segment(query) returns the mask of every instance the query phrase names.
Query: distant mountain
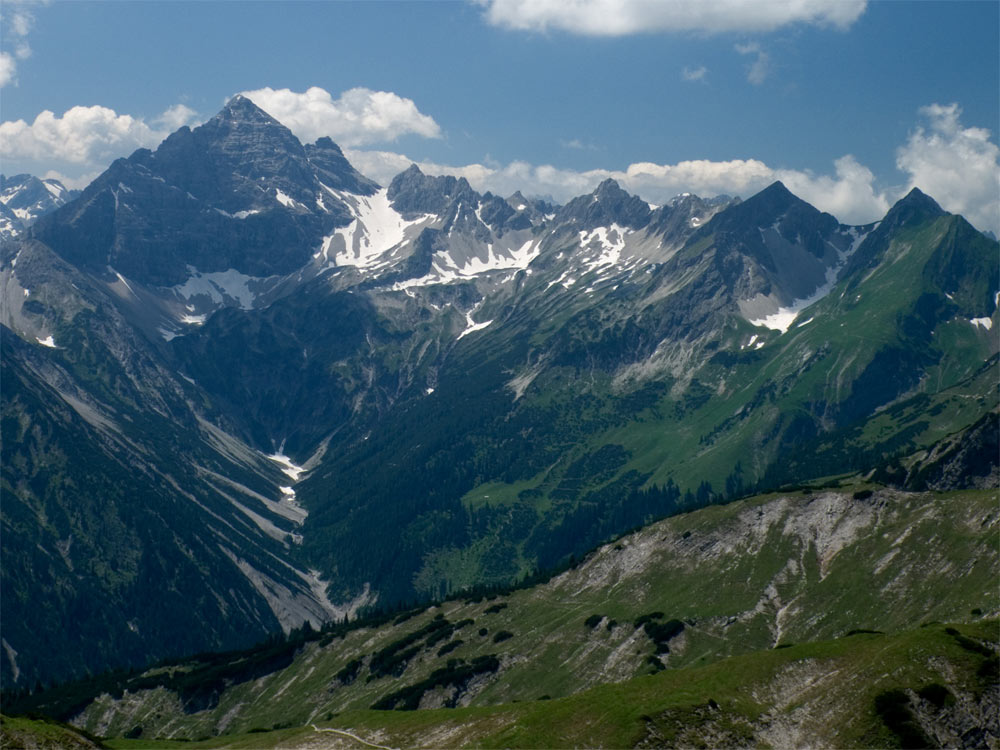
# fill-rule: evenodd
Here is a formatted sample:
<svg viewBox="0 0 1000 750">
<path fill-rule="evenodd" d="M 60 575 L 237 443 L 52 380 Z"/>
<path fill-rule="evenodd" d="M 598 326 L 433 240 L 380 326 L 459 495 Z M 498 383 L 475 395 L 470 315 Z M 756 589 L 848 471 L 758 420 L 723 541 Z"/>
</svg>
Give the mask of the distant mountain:
<svg viewBox="0 0 1000 750">
<path fill-rule="evenodd" d="M 550 569 L 654 518 L 825 475 L 873 471 L 901 485 L 955 489 L 993 475 L 989 450 L 955 453 L 952 437 L 996 412 L 999 246 L 915 190 L 875 225 L 846 226 L 776 184 L 743 201 L 682 195 L 655 208 L 609 181 L 564 205 L 479 193 L 464 179 L 407 169 L 383 189 L 356 172 L 329 138 L 308 146 L 248 100 L 236 97 L 211 121 L 116 162 L 77 197 L 2 246 L 0 317 L 4 330 L 3 446 L 3 680 L 31 682 L 160 658 L 171 651 L 243 646 L 269 632 L 329 621 L 368 606 L 422 600 L 476 585 L 509 583 L 536 569 Z"/>
<path fill-rule="evenodd" d="M 52 178 L 41 179 L 28 174 L 21 174 L 8 177 L 0 174 L 0 241 L 12 239 L 20 234 L 42 216 L 55 210 L 76 197 L 80 191 L 67 189 L 60 181 Z"/>
</svg>

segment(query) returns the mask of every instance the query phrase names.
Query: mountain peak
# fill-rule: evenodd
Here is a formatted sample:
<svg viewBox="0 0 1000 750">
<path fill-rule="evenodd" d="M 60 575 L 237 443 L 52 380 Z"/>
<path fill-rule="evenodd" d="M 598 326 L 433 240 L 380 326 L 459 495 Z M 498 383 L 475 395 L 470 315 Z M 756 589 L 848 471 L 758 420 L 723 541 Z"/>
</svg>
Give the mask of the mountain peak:
<svg viewBox="0 0 1000 750">
<path fill-rule="evenodd" d="M 746 203 L 756 202 L 764 206 L 767 206 L 775 210 L 781 210 L 786 209 L 790 206 L 801 201 L 798 197 L 791 192 L 781 181 L 776 181 L 766 188 L 747 200 Z"/>
<path fill-rule="evenodd" d="M 238 93 L 228 101 L 221 111 L 217 114 L 216 118 L 229 121 L 256 122 L 278 122 L 250 99 Z"/>
<path fill-rule="evenodd" d="M 919 223 L 945 215 L 946 213 L 935 200 L 914 186 L 908 194 L 894 204 L 885 217 L 882 222 L 885 226 L 894 228 L 906 225 Z"/>
<path fill-rule="evenodd" d="M 620 186 L 617 181 L 612 178 L 605 178 L 598 186 L 594 192 L 594 194 L 599 196 L 606 195 L 616 195 L 625 192 Z"/>
<path fill-rule="evenodd" d="M 591 194 L 580 196 L 566 204 L 558 214 L 558 221 L 569 221 L 585 229 L 590 229 L 600 226 L 609 226 L 614 223 L 634 229 L 640 229 L 648 224 L 651 213 L 648 203 L 622 189 L 615 179 L 608 178 L 601 182 Z"/>
<path fill-rule="evenodd" d="M 933 213 L 941 214 L 945 213 L 944 211 L 936 201 L 918 188 L 914 186 L 904 197 L 897 202 L 893 208 L 907 206 L 921 209 Z"/>
<path fill-rule="evenodd" d="M 782 182 L 776 181 L 763 190 L 740 203 L 731 206 L 719 214 L 714 224 L 715 231 L 723 230 L 741 232 L 748 230 L 755 232 L 759 229 L 773 226 L 776 222 L 787 220 L 792 213 L 811 222 L 822 213 L 793 194 Z M 825 215 L 835 224 L 833 217 Z"/>
</svg>

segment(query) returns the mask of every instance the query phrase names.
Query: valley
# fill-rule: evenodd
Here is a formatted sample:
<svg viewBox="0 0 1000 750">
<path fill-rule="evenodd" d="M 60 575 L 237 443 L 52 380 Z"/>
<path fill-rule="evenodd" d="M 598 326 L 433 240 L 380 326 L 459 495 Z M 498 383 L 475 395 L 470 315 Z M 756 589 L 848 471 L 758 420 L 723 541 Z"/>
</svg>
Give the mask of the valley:
<svg viewBox="0 0 1000 750">
<path fill-rule="evenodd" d="M 942 745 L 975 728 L 999 736 L 985 718 L 996 705 L 997 531 L 1000 245 L 915 187 L 874 224 L 848 225 L 806 203 L 779 181 L 747 198 L 682 195 L 655 207 L 610 180 L 568 202 L 478 192 L 462 177 L 426 175 L 414 164 L 382 187 L 356 170 L 332 139 L 306 143 L 244 96 L 236 96 L 209 121 L 115 162 L 78 195 L 25 175 L 3 183 L 3 205 L 18 209 L 0 245 L 2 349 L 2 676 L 6 707 L 42 712 L 122 747 L 151 740 L 222 746 L 299 746 L 360 738 L 388 746 L 868 745 L 906 741 L 913 726 Z"/>
</svg>

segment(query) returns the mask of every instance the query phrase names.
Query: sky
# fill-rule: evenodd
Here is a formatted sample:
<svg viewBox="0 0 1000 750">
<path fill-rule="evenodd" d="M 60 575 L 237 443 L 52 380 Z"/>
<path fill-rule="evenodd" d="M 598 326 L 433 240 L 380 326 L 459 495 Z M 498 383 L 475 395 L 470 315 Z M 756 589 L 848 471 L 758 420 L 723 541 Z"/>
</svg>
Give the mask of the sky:
<svg viewBox="0 0 1000 750">
<path fill-rule="evenodd" d="M 119 2 L 0 0 L 0 170 L 58 177 L 72 187 L 82 187 L 117 158 L 156 144 L 176 128 L 204 122 L 237 93 L 244 93 L 308 143 L 328 134 L 360 171 L 384 184 L 414 161 L 427 173 L 464 175 L 478 190 L 508 195 L 516 190 L 565 202 L 609 177 L 650 202 L 661 203 L 680 192 L 749 196 L 779 178 L 796 194 L 847 223 L 873 222 L 914 185 L 982 229 L 1000 233 L 1000 3 L 921 0 L 466 0 L 406 2 L 137 1 Z"/>
</svg>

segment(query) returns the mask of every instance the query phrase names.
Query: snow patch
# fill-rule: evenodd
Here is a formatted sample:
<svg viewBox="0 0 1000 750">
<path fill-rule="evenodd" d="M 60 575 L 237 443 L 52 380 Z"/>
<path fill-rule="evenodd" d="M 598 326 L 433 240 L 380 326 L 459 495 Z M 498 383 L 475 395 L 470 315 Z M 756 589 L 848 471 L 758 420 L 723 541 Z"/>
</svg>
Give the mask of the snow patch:
<svg viewBox="0 0 1000 750">
<path fill-rule="evenodd" d="M 407 228 L 434 218 L 428 214 L 408 222 L 392 207 L 387 196 L 387 187 L 370 196 L 350 196 L 355 218 L 349 225 L 336 229 L 333 234 L 325 237 L 317 255 L 339 266 L 352 266 L 363 268 L 373 265 L 383 254 L 404 242 Z M 330 258 L 333 242 L 338 237 L 343 241 L 343 249 L 335 252 L 334 257 Z M 332 189 L 326 188 L 334 197 L 340 197 Z"/>
<path fill-rule="evenodd" d="M 469 334 L 487 327 L 494 321 L 490 320 L 480 323 L 475 323 L 472 318 L 472 312 L 470 312 L 466 314 L 467 326 L 459 335 L 456 340 L 459 340 Z"/>
<path fill-rule="evenodd" d="M 613 265 L 618 263 L 625 246 L 625 239 L 626 229 L 614 223 L 609 227 L 598 227 L 589 232 L 582 231 L 579 233 L 581 246 L 587 246 L 596 240 L 600 242 L 603 252 L 597 259 L 589 264 L 589 271 L 605 265 Z"/>
<path fill-rule="evenodd" d="M 976 327 L 980 326 L 986 330 L 991 330 L 992 324 L 991 318 L 987 317 L 982 317 L 980 318 L 974 318 L 969 321 L 972 325 Z"/>
<path fill-rule="evenodd" d="M 180 321 L 185 324 L 199 326 L 204 324 L 207 318 L 207 314 L 195 315 L 186 314 L 181 316 Z"/>
<path fill-rule="evenodd" d="M 282 466 L 282 472 L 288 476 L 294 482 L 299 481 L 299 478 L 306 469 L 293 463 L 290 458 L 280 451 L 266 457 Z M 283 493 L 286 489 L 291 490 L 291 488 L 282 488 Z M 290 493 L 294 495 L 294 490 Z"/>
<path fill-rule="evenodd" d="M 533 239 L 529 239 L 518 248 L 505 252 L 496 252 L 492 244 L 487 244 L 487 256 L 485 260 L 477 257 L 470 258 L 462 267 L 456 266 L 446 254 L 439 253 L 435 254 L 431 272 L 424 277 L 398 282 L 391 287 L 395 291 L 404 291 L 412 287 L 426 286 L 431 284 L 446 283 L 461 279 L 468 279 L 487 272 L 501 270 L 511 270 L 515 271 L 526 270 L 528 265 L 537 257 L 540 251 L 539 243 Z"/>
<path fill-rule="evenodd" d="M 287 208 L 304 208 L 300 203 L 289 196 L 279 189 L 276 189 L 276 200 Z"/>
<path fill-rule="evenodd" d="M 260 209 L 243 210 L 233 213 L 228 212 L 218 208 L 213 209 L 227 218 L 238 219 L 245 219 L 249 216 L 261 213 Z"/>
<path fill-rule="evenodd" d="M 749 320 L 752 325 L 765 327 L 785 333 L 801 311 L 825 297 L 832 289 L 835 284 L 840 270 L 846 260 L 854 251 L 867 235 L 859 233 L 856 227 L 851 227 L 852 247 L 845 252 L 840 254 L 839 262 L 827 269 L 825 277 L 825 283 L 819 287 L 808 297 L 794 300 L 788 307 L 780 307 L 776 312 L 761 318 Z M 814 319 L 810 318 L 799 326 L 805 325 Z"/>
<path fill-rule="evenodd" d="M 37 342 L 42 345 L 51 348 L 57 348 L 52 335 L 51 334 L 44 338 L 36 337 Z"/>
<path fill-rule="evenodd" d="M 172 287 L 176 294 L 186 300 L 199 296 L 208 296 L 215 305 L 223 305 L 228 298 L 237 301 L 242 310 L 251 310 L 257 294 L 251 290 L 250 285 L 261 281 L 261 279 L 243 274 L 235 269 L 229 269 L 222 272 L 202 273 L 189 266 L 189 270 L 192 274 L 184 284 Z"/>
</svg>

